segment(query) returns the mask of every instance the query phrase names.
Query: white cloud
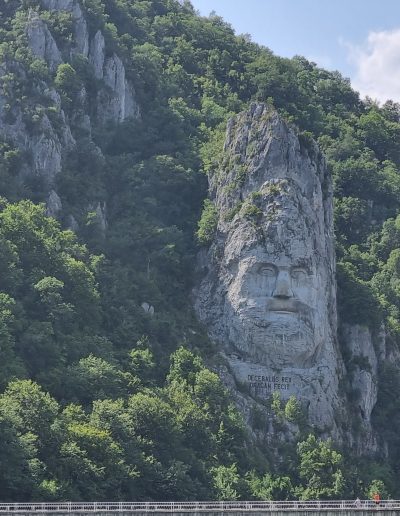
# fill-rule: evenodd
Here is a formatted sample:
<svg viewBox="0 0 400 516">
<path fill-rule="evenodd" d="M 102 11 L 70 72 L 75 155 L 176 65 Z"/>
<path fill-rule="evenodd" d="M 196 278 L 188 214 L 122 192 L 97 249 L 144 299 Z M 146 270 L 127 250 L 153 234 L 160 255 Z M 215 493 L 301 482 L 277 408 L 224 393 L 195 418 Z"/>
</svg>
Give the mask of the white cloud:
<svg viewBox="0 0 400 516">
<path fill-rule="evenodd" d="M 391 99 L 400 103 L 400 29 L 390 31 L 370 32 L 366 41 L 363 45 L 359 46 L 348 43 L 342 43 L 347 47 L 349 61 L 356 67 L 356 73 L 352 79 L 352 84 L 354 88 L 360 92 L 362 96 L 368 96 L 381 102 Z"/>
</svg>

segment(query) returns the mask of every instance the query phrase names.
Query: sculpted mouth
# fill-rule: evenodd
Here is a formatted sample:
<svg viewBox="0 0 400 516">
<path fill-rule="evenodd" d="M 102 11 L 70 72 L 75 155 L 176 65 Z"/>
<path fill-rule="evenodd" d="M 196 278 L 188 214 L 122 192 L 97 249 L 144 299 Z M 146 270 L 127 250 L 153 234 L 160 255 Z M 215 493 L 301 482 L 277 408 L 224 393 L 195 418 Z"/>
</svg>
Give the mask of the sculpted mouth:
<svg viewBox="0 0 400 516">
<path fill-rule="evenodd" d="M 255 325 L 260 326 L 267 326 L 271 323 L 268 318 L 268 314 L 273 314 L 290 316 L 305 317 L 309 318 L 312 310 L 311 307 L 305 304 L 300 300 L 293 298 L 282 299 L 278 298 L 269 298 L 261 302 L 257 302 L 253 299 L 251 304 L 248 303 L 236 310 L 244 317 L 248 317 L 256 320 Z"/>
<path fill-rule="evenodd" d="M 279 313 L 283 313 L 290 314 L 299 312 L 301 308 L 302 303 L 297 300 L 291 299 L 284 300 L 282 299 L 271 299 L 269 302 L 267 307 L 268 311 Z"/>
</svg>

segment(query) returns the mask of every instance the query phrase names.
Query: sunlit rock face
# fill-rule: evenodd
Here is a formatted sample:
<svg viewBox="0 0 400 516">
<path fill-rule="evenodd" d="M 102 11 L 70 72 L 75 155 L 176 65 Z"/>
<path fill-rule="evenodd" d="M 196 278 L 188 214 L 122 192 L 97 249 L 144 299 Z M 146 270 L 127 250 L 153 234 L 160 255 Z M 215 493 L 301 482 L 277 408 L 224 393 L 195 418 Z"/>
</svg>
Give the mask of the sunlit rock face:
<svg viewBox="0 0 400 516">
<path fill-rule="evenodd" d="M 336 430 L 335 413 L 339 404 L 338 387 L 342 366 L 336 343 L 336 301 L 331 182 L 322 156 L 313 140 L 299 137 L 270 107 L 254 103 L 249 111 L 231 120 L 227 130 L 224 165 L 210 180 L 210 194 L 217 207 L 219 217 L 217 233 L 206 255 L 202 257 L 202 278 L 195 292 L 195 305 L 199 318 L 207 326 L 210 337 L 219 344 L 235 380 L 245 385 L 253 398 L 267 398 L 275 391 L 279 391 L 284 400 L 295 394 L 307 410 L 310 422 L 324 429 Z"/>
</svg>

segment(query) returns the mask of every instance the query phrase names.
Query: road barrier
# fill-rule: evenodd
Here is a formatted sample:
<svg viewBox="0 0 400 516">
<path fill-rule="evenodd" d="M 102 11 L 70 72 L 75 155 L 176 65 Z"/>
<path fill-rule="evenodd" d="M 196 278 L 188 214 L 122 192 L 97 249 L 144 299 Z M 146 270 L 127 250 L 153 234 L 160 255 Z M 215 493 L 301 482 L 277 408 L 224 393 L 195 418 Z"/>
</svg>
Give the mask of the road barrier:
<svg viewBox="0 0 400 516">
<path fill-rule="evenodd" d="M 368 510 L 385 509 L 391 511 L 400 510 L 400 500 L 382 500 L 377 507 L 376 502 L 369 500 L 356 501 L 352 500 L 327 501 L 319 500 L 317 501 L 222 501 L 216 502 L 212 501 L 192 502 L 69 502 L 35 503 L 0 503 L 0 513 L 10 513 L 14 514 L 21 513 L 102 513 L 174 513 L 253 512 L 304 511 L 312 511 L 327 512 L 331 511 Z"/>
</svg>

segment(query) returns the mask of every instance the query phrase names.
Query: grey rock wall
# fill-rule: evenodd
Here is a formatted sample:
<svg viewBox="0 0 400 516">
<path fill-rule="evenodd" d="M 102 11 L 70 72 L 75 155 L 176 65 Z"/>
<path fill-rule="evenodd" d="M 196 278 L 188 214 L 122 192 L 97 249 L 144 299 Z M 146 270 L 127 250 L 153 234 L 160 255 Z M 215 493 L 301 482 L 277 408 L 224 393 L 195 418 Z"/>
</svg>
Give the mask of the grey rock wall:
<svg viewBox="0 0 400 516">
<path fill-rule="evenodd" d="M 126 76 L 125 68 L 121 59 L 115 53 L 106 59 L 106 44 L 102 33 L 99 29 L 95 34 L 90 34 L 84 11 L 78 0 L 41 0 L 42 9 L 70 13 L 72 21 L 72 41 L 63 48 L 58 48 L 57 43 L 44 19 L 40 18 L 40 12 L 34 9 L 29 11 L 25 29 L 26 41 L 33 55 L 47 63 L 50 72 L 54 78 L 60 64 L 71 61 L 74 55 L 79 54 L 87 57 L 97 81 L 98 95 L 90 100 L 84 86 L 77 95 L 73 107 L 65 112 L 60 92 L 56 91 L 52 85 L 41 82 L 32 86 L 32 105 L 15 104 L 10 117 L 7 95 L 0 90 L 0 136 L 16 145 L 26 158 L 20 170 L 21 183 L 29 176 L 43 183 L 47 189 L 47 214 L 54 216 L 61 214 L 62 206 L 56 187 L 56 176 L 62 172 L 66 157 L 75 147 L 84 134 L 92 148 L 97 148 L 97 153 L 102 153 L 91 141 L 92 126 L 109 122 L 119 123 L 130 117 L 141 117 L 134 88 Z M 104 205 L 97 200 L 94 208 L 102 230 L 106 231 L 107 223 Z M 12 63 L 1 63 L 0 74 L 7 74 L 9 66 L 16 66 Z M 27 120 L 27 113 L 40 113 L 33 124 Z M 27 75 L 21 64 L 18 71 L 22 77 Z M 42 107 L 37 98 L 47 98 Z M 69 225 L 77 229 L 78 225 L 75 220 Z M 46 112 L 50 106 L 52 116 Z M 24 102 L 30 103 L 29 97 Z"/>
<path fill-rule="evenodd" d="M 80 5 L 77 0 L 41 0 L 42 6 L 48 10 L 53 11 L 65 11 L 71 13 L 73 21 L 74 33 L 74 44 L 71 50 L 71 54 L 81 54 L 87 57 L 89 50 L 89 35 L 87 23 L 85 19 Z"/>
<path fill-rule="evenodd" d="M 26 26 L 26 33 L 29 45 L 32 51 L 37 57 L 46 61 L 51 71 L 55 71 L 62 62 L 61 54 L 54 39 L 47 26 L 39 17 L 35 11 L 31 11 L 29 20 Z"/>
<path fill-rule="evenodd" d="M 98 79 L 103 79 L 103 69 L 105 57 L 105 41 L 103 36 L 100 30 L 98 30 L 92 39 L 90 46 L 89 61 L 93 67 L 95 77 Z"/>
<path fill-rule="evenodd" d="M 134 87 L 127 79 L 124 65 L 119 57 L 115 53 L 105 60 L 105 41 L 103 35 L 99 29 L 91 38 L 85 17 L 78 0 L 41 0 L 42 6 L 48 10 L 65 11 L 71 13 L 73 21 L 73 44 L 70 51 L 71 57 L 75 54 L 80 54 L 88 58 L 89 62 L 93 67 L 95 77 L 100 80 L 104 79 L 104 88 L 100 89 L 97 100 L 97 122 L 104 123 L 108 121 L 118 123 L 130 117 L 140 117 L 140 110 L 136 98 Z M 38 42 L 39 36 L 31 38 L 41 57 L 50 64 L 42 47 Z M 52 38 L 45 24 L 41 22 L 40 30 L 47 34 L 40 36 L 42 40 L 46 37 L 49 42 Z M 54 62 L 53 67 L 57 61 L 52 57 Z M 58 59 L 57 65 L 61 63 Z"/>
<path fill-rule="evenodd" d="M 62 209 L 62 203 L 60 198 L 57 193 L 53 190 L 51 190 L 47 199 L 46 206 L 47 206 L 46 213 L 49 216 L 56 218 Z"/>
<path fill-rule="evenodd" d="M 253 104 L 247 112 L 232 119 L 228 125 L 225 147 L 225 165 L 210 179 L 210 194 L 219 212 L 218 231 L 206 257 L 205 274 L 195 293 L 195 307 L 200 320 L 204 322 L 212 339 L 218 343 L 235 381 L 248 388 L 251 399 L 267 399 L 277 390 L 284 401 L 294 394 L 306 410 L 311 424 L 337 435 L 336 414 L 343 404 L 340 398 L 338 381 L 345 371 L 337 344 L 335 265 L 333 231 L 332 185 L 323 157 L 314 143 L 303 144 L 298 135 L 270 108 L 262 104 Z"/>
<path fill-rule="evenodd" d="M 373 335 L 370 329 L 364 326 L 343 324 L 341 328 L 341 335 L 342 343 L 346 351 L 346 358 L 347 376 L 352 392 L 352 401 L 353 411 L 352 418 L 357 420 L 361 428 L 361 438 L 354 434 L 350 434 L 349 438 L 352 444 L 361 453 L 367 449 L 370 451 L 378 451 L 378 444 L 376 436 L 373 431 L 371 418 L 373 410 L 377 402 L 378 394 L 378 375 L 380 348 L 385 346 L 385 334 L 382 332 L 377 335 Z"/>
<path fill-rule="evenodd" d="M 233 395 L 255 437 L 271 438 L 276 432 L 268 402 L 277 391 L 283 401 L 294 395 L 304 408 L 309 423 L 326 435 L 346 443 L 359 454 L 385 452 L 386 447 L 373 430 L 373 411 L 378 400 L 379 370 L 382 364 L 397 363 L 400 359 L 393 346 L 388 348 L 385 330 L 374 331 L 359 325 L 340 324 L 340 347 L 338 341 L 338 322 L 336 306 L 336 270 L 333 227 L 332 181 L 323 157 L 314 141 L 304 137 L 291 127 L 271 108 L 262 104 L 252 104 L 249 110 L 233 118 L 228 122 L 223 159 L 220 168 L 209 177 L 209 195 L 218 213 L 217 229 L 210 246 L 200 252 L 198 261 L 199 279 L 193 293 L 194 305 L 198 317 L 204 324 L 212 341 L 217 344 L 221 360 L 217 371 Z M 288 424 L 280 433 L 283 440 L 293 440 L 296 435 L 296 425 Z M 253 429 L 254 406 L 263 416 L 264 428 Z"/>
<path fill-rule="evenodd" d="M 105 122 L 109 120 L 116 122 L 120 122 L 129 117 L 138 117 L 140 113 L 135 98 L 135 93 L 132 85 L 127 81 L 124 66 L 120 58 L 115 53 L 114 55 L 106 60 L 103 69 L 102 75 L 107 88 L 100 91 L 98 98 L 98 117 L 101 122 Z"/>
</svg>

